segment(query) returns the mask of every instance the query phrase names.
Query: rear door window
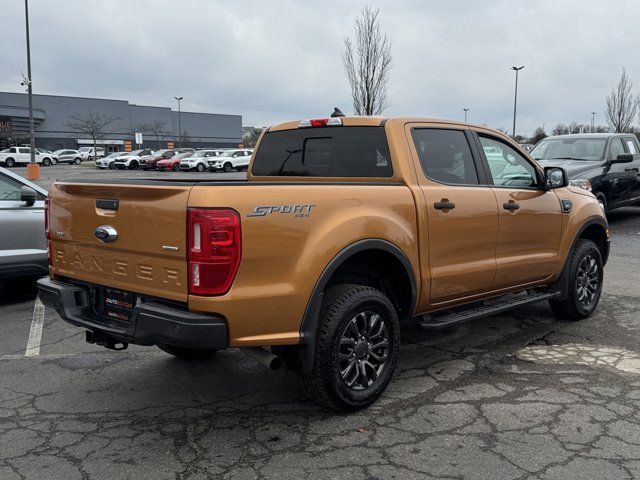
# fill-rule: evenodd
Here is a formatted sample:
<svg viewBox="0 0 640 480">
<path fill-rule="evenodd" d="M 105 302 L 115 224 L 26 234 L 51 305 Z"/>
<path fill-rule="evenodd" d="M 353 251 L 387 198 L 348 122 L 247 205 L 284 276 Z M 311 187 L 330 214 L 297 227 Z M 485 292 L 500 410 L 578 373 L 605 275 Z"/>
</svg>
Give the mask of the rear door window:
<svg viewBox="0 0 640 480">
<path fill-rule="evenodd" d="M 258 149 L 254 154 L 252 173 L 257 176 L 301 176 L 324 177 L 391 177 L 393 173 L 385 131 L 383 127 L 342 127 L 306 128 L 266 133 Z"/>
<path fill-rule="evenodd" d="M 413 129 L 413 137 L 423 170 L 428 178 L 440 183 L 459 185 L 475 185 L 479 184 L 477 172 L 470 148 L 464 132 L 459 130 L 424 128 Z"/>
</svg>

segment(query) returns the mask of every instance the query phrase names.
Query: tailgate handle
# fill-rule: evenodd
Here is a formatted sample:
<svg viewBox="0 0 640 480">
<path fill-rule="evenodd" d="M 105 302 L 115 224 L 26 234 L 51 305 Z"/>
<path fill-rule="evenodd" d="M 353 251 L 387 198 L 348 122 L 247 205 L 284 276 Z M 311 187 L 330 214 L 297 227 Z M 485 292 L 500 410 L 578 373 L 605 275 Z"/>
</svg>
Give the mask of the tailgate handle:
<svg viewBox="0 0 640 480">
<path fill-rule="evenodd" d="M 96 207 L 100 209 L 117 211 L 119 206 L 119 200 L 115 199 L 96 199 Z"/>
</svg>

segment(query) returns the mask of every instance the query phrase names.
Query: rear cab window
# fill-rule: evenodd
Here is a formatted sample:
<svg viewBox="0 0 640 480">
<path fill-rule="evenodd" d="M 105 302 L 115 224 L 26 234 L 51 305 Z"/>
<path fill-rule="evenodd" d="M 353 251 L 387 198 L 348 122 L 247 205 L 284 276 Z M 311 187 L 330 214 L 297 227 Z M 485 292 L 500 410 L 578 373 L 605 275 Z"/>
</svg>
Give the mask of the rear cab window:
<svg viewBox="0 0 640 480">
<path fill-rule="evenodd" d="M 269 132 L 264 135 L 259 147 L 255 152 L 251 173 L 256 176 L 344 177 L 377 177 L 388 178 L 394 175 L 384 127 L 364 126 L 336 126 L 338 127 L 306 128 Z"/>
</svg>

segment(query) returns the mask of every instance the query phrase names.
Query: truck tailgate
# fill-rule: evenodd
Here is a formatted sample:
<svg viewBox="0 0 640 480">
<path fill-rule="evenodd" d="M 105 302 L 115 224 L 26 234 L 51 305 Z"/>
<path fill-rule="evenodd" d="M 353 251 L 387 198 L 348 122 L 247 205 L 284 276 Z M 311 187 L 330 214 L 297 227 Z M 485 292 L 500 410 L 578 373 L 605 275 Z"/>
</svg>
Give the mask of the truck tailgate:
<svg viewBox="0 0 640 480">
<path fill-rule="evenodd" d="M 54 274 L 129 291 L 180 301 L 187 301 L 186 226 L 186 214 L 191 185 L 168 185 L 84 184 L 57 182 L 51 189 L 50 226 L 51 250 Z M 100 226 L 111 226 L 117 231 L 117 239 L 109 244 L 98 239 L 94 232 Z M 106 199 L 113 202 L 98 202 Z"/>
</svg>

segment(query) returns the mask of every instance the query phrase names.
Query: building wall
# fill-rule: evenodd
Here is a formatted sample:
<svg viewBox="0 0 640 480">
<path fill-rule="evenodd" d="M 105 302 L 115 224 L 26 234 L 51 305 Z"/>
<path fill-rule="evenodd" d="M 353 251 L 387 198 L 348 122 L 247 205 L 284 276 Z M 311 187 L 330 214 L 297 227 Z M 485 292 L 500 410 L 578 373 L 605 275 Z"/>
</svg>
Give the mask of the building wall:
<svg viewBox="0 0 640 480">
<path fill-rule="evenodd" d="M 71 115 L 85 116 L 90 113 L 98 113 L 117 118 L 105 130 L 104 140 L 133 141 L 135 132 L 156 120 L 163 122 L 167 133 L 160 139 L 163 146 L 169 141 L 173 141 L 176 145 L 179 140 L 178 121 L 178 112 L 166 107 L 141 106 L 118 100 L 42 95 L 34 95 L 33 99 L 36 130 L 36 146 L 43 148 L 55 149 L 62 148 L 78 148 L 77 139 L 87 139 L 86 135 L 71 131 L 68 123 Z M 187 112 L 182 111 L 180 116 L 182 130 L 187 132 L 185 144 L 192 147 L 237 146 L 242 140 L 242 117 L 238 115 L 229 115 Z M 0 92 L 0 117 L 11 117 L 14 130 L 13 142 L 24 143 L 23 139 L 28 135 L 28 98 L 26 94 Z M 152 133 L 142 131 L 145 146 L 156 147 L 159 140 Z M 8 143 L 9 139 L 0 137 L 0 142 Z"/>
</svg>

